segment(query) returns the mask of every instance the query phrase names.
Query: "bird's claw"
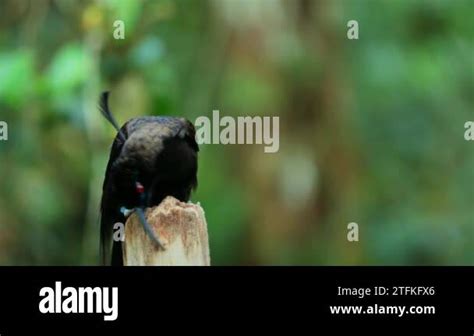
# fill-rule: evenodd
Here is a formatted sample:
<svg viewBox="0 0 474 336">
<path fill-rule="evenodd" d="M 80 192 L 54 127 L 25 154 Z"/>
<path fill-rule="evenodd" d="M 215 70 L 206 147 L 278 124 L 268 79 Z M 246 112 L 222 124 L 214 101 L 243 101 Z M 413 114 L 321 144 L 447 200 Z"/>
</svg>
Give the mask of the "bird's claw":
<svg viewBox="0 0 474 336">
<path fill-rule="evenodd" d="M 135 210 L 144 229 L 147 234 L 152 241 L 157 244 L 160 248 L 165 249 L 164 245 L 159 238 L 160 237 L 157 237 L 147 221 L 142 207 L 136 207 Z"/>
</svg>

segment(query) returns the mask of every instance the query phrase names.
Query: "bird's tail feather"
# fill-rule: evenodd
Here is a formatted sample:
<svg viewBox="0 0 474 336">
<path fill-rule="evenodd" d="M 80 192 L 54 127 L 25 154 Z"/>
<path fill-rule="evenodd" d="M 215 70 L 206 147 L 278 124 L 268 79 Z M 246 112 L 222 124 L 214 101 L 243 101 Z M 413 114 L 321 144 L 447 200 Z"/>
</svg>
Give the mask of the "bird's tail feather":
<svg viewBox="0 0 474 336">
<path fill-rule="evenodd" d="M 125 141 L 125 137 L 123 133 L 109 108 L 108 103 L 108 99 L 109 93 L 110 92 L 106 91 L 101 94 L 101 95 L 99 103 L 99 108 L 102 114 L 113 126 L 118 132 L 120 137 L 122 141 Z"/>
</svg>

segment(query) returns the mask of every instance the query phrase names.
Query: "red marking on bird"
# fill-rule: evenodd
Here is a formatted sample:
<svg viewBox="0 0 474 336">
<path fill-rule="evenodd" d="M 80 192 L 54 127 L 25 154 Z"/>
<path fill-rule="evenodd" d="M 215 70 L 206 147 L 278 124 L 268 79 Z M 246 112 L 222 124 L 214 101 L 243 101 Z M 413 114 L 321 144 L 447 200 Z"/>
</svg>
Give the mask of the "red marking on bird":
<svg viewBox="0 0 474 336">
<path fill-rule="evenodd" d="M 142 194 L 144 191 L 144 187 L 141 183 L 137 182 L 136 185 L 136 189 L 137 193 Z"/>
</svg>

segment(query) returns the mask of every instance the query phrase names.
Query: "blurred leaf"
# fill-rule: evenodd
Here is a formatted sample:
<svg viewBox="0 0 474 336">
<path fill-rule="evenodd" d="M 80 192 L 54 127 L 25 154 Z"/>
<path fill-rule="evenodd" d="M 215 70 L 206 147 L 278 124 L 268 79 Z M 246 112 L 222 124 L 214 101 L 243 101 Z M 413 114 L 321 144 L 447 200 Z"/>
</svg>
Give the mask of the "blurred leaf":
<svg viewBox="0 0 474 336">
<path fill-rule="evenodd" d="M 0 100 L 4 101 L 12 106 L 17 108 L 27 103 L 29 100 L 24 98 L 29 97 L 34 91 L 35 80 L 34 67 L 34 61 L 32 52 L 24 49 L 20 49 L 16 51 L 0 53 Z"/>
<path fill-rule="evenodd" d="M 57 51 L 50 65 L 46 74 L 50 87 L 54 96 L 58 97 L 69 93 L 83 83 L 88 77 L 91 67 L 91 61 L 87 56 L 82 46 L 76 43 L 67 44 Z"/>
<path fill-rule="evenodd" d="M 148 36 L 140 42 L 136 44 L 138 45 L 131 51 L 131 61 L 136 64 L 144 70 L 147 70 L 147 67 L 151 66 L 155 63 L 159 61 L 162 57 L 164 53 L 164 47 L 163 42 L 158 37 Z"/>
</svg>

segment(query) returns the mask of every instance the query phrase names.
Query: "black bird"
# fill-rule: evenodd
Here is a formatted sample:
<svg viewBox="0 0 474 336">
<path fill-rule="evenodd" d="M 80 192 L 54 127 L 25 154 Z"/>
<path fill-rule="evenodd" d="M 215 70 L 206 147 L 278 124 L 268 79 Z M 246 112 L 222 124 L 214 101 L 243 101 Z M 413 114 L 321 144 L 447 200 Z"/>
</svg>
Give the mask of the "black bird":
<svg viewBox="0 0 474 336">
<path fill-rule="evenodd" d="M 144 208 L 158 205 L 167 196 L 172 196 L 183 202 L 188 201 L 192 190 L 197 187 L 197 153 L 199 149 L 195 139 L 195 129 L 192 123 L 183 118 L 158 116 L 152 116 L 133 118 L 119 128 L 108 106 L 108 91 L 101 94 L 99 106 L 104 117 L 117 129 L 118 133 L 113 142 L 105 174 L 101 204 L 101 254 L 103 264 L 123 265 L 121 241 L 112 241 L 114 224 L 118 222 L 125 224 L 127 209 L 135 209 L 149 237 L 160 245 L 159 238 L 155 237 L 144 217 Z"/>
</svg>

